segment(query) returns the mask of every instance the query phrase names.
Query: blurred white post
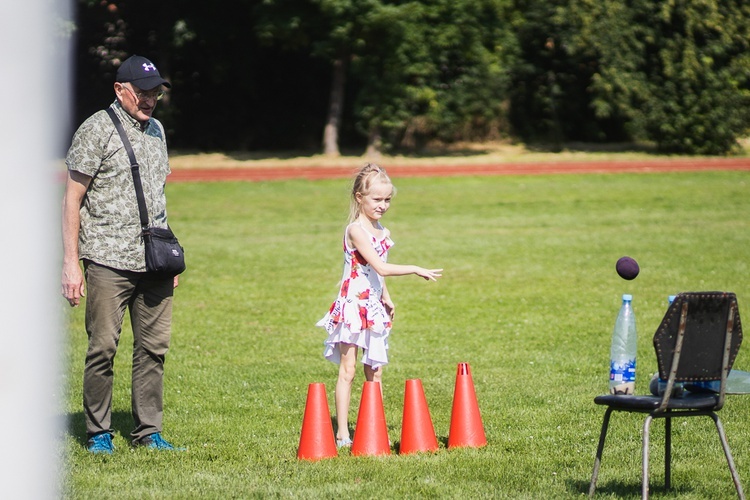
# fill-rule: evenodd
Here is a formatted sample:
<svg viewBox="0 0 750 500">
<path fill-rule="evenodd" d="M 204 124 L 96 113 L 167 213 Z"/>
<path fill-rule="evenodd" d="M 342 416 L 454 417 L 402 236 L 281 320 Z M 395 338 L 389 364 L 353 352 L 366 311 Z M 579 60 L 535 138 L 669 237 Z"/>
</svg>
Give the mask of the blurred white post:
<svg viewBox="0 0 750 500">
<path fill-rule="evenodd" d="M 70 63 L 70 0 L 0 1 L 0 197 L 0 266 L 0 426 L 0 499 L 43 499 L 60 497 L 61 460 L 63 454 L 60 398 L 62 386 L 61 354 L 64 337 L 60 313 L 64 304 L 60 291 L 60 217 L 61 195 L 59 156 L 68 124 L 61 119 L 68 106 Z"/>
</svg>

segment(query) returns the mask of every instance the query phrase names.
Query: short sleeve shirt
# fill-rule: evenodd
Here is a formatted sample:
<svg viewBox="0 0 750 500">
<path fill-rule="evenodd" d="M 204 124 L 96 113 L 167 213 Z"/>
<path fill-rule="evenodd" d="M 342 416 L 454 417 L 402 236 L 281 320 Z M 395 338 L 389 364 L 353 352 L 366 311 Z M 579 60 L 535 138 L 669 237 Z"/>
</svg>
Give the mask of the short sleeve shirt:
<svg viewBox="0 0 750 500">
<path fill-rule="evenodd" d="M 80 210 L 79 257 L 111 268 L 140 272 L 146 271 L 139 213 L 129 158 L 115 127 L 106 111 L 101 110 L 87 119 L 75 133 L 65 161 L 68 169 L 92 178 Z M 111 106 L 122 122 L 127 135 L 132 145 L 138 164 L 151 227 L 167 227 L 165 184 L 170 170 L 163 128 L 156 119 L 151 118 L 145 127 L 125 112 L 116 100 Z"/>
</svg>

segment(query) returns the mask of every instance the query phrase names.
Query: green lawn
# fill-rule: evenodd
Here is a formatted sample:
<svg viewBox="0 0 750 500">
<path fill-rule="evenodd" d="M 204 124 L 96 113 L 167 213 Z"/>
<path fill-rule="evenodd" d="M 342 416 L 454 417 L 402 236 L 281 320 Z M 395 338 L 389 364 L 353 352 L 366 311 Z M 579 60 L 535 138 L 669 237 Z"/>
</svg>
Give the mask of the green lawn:
<svg viewBox="0 0 750 500">
<path fill-rule="evenodd" d="M 374 458 L 351 457 L 345 450 L 336 458 L 313 463 L 296 459 L 308 383 L 325 382 L 333 415 L 333 389 L 338 367 L 322 359 L 323 330 L 313 326 L 334 299 L 342 264 L 341 241 L 348 205 L 348 181 L 181 184 L 168 185 L 171 224 L 185 246 L 189 267 L 176 294 L 172 347 L 168 356 L 165 395 L 165 438 L 189 449 L 187 453 L 159 453 L 130 449 L 130 331 L 127 325 L 117 360 L 114 402 L 115 454 L 110 457 L 91 456 L 83 447 L 85 436 L 81 406 L 81 384 L 84 350 L 83 307 L 69 313 L 65 412 L 69 422 L 64 442 L 63 494 L 69 498 L 235 498 L 258 497 L 335 498 L 452 497 L 473 498 L 568 498 L 587 492 L 603 410 L 593 404 L 593 397 L 607 390 L 610 335 L 623 293 L 633 293 L 639 333 L 637 392 L 645 392 L 656 366 L 651 337 L 667 306 L 667 296 L 681 291 L 724 290 L 736 292 L 742 313 L 750 314 L 750 189 L 746 172 L 393 179 L 399 191 L 384 221 L 396 242 L 390 261 L 445 268 L 442 280 L 430 284 L 414 276 L 389 279 L 389 288 L 398 308 L 384 381 L 386 419 L 395 450 L 400 437 L 405 379 L 421 378 L 440 445 L 438 453 Z M 658 422 L 652 434 L 652 494 L 654 498 L 731 498 L 735 491 L 710 419 L 685 419 L 674 426 L 672 492 L 663 491 L 663 429 Z M 599 497 L 640 497 L 640 416 L 618 414 L 613 417 L 599 481 Z M 489 445 L 480 449 L 446 449 L 457 363 L 469 362 Z M 750 487 L 750 397 L 731 396 L 721 414 L 745 489 Z M 624 254 L 638 259 L 641 275 L 630 283 L 617 277 L 613 265 Z M 355 425 L 363 378 L 358 372 L 349 420 Z M 734 366 L 750 371 L 749 345 Z"/>
</svg>

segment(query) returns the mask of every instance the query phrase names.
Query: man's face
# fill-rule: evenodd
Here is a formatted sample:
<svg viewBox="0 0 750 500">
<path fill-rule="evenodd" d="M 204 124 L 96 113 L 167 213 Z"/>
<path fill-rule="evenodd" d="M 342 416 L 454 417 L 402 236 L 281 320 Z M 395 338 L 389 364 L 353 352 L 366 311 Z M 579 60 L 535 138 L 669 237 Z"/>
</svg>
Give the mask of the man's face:
<svg viewBox="0 0 750 500">
<path fill-rule="evenodd" d="M 156 106 L 161 89 L 160 86 L 156 88 L 148 90 L 143 90 L 130 83 L 118 83 L 115 83 L 116 96 L 122 107 L 129 115 L 140 122 L 145 122 L 149 120 Z"/>
</svg>

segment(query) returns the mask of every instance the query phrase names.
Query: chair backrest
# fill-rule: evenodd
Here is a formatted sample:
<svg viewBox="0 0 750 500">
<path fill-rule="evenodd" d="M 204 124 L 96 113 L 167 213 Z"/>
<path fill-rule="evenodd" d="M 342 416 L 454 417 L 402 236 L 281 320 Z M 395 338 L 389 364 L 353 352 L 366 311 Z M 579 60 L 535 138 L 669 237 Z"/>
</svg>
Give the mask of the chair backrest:
<svg viewBox="0 0 750 500">
<path fill-rule="evenodd" d="M 738 353 L 742 340 L 742 332 L 736 294 L 729 292 L 686 292 L 678 295 L 668 309 L 655 334 L 653 340 L 657 358 L 660 378 L 667 380 L 671 371 L 675 371 L 674 381 L 693 382 L 722 380 L 721 394 L 724 394 L 726 378 Z"/>
</svg>

